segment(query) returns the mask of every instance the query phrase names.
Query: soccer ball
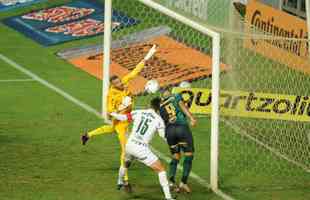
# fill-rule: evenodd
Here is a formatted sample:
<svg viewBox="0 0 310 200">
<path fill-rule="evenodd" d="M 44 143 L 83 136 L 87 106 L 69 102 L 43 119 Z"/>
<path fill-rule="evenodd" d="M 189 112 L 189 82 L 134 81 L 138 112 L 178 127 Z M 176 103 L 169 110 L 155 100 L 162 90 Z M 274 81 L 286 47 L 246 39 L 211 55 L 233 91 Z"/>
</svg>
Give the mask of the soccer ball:
<svg viewBox="0 0 310 200">
<path fill-rule="evenodd" d="M 182 81 L 179 85 L 179 87 L 184 88 L 190 88 L 191 86 L 191 84 L 187 81 Z"/>
<path fill-rule="evenodd" d="M 146 81 L 148 82 L 145 84 L 145 91 L 148 93 L 153 94 L 157 92 L 159 90 L 160 86 L 158 82 L 158 81 L 153 79 L 153 80 Z"/>
</svg>

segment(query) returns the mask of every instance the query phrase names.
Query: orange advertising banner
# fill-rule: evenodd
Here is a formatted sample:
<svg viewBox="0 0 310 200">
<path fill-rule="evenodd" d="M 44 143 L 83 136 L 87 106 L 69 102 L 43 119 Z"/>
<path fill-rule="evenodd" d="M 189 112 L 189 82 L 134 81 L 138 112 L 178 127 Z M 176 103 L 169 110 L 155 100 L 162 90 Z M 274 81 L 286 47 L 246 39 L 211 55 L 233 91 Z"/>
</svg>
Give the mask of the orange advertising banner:
<svg viewBox="0 0 310 200">
<path fill-rule="evenodd" d="M 254 36 L 245 40 L 245 47 L 261 54 L 266 57 L 300 71 L 310 74 L 310 66 L 308 48 L 308 44 L 306 40 L 308 36 L 307 33 L 307 28 L 306 21 L 284 12 L 263 4 L 256 0 L 252 0 L 247 4 L 246 15 L 246 32 L 253 32 L 253 29 L 260 32 L 265 33 L 266 37 L 264 38 Z M 274 36 L 272 38 L 267 36 Z"/>
<path fill-rule="evenodd" d="M 183 81 L 190 81 L 202 79 L 210 76 L 212 72 L 212 60 L 211 56 L 193 48 L 170 37 L 163 35 L 162 36 L 158 36 L 141 43 L 136 43 L 125 47 L 116 48 L 111 51 L 111 57 L 112 61 L 110 69 L 111 75 L 115 75 L 122 77 L 129 73 L 143 58 L 154 43 L 158 46 L 158 50 L 153 58 L 148 61 L 146 65 L 137 78 L 136 78 L 129 83 L 129 90 L 134 94 L 143 93 L 145 84 L 148 80 L 155 79 L 159 82 L 161 87 L 171 86 L 176 85 Z M 91 52 L 85 54 L 69 58 L 68 61 L 77 67 L 102 80 L 102 73 L 103 53 Z M 220 64 L 221 71 L 228 71 L 230 67 L 222 63 Z"/>
</svg>

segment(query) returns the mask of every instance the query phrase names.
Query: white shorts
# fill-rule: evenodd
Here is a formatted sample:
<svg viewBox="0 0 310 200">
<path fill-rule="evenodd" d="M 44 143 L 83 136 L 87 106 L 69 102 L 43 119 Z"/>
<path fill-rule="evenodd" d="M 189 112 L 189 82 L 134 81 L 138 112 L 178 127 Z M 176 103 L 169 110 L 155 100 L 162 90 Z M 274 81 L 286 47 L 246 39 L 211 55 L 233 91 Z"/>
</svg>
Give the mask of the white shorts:
<svg viewBox="0 0 310 200">
<path fill-rule="evenodd" d="M 150 166 L 155 163 L 158 159 L 158 157 L 152 152 L 147 144 L 142 143 L 135 140 L 129 140 L 126 145 L 126 160 L 130 160 L 136 159 L 141 162 L 148 166 Z"/>
</svg>

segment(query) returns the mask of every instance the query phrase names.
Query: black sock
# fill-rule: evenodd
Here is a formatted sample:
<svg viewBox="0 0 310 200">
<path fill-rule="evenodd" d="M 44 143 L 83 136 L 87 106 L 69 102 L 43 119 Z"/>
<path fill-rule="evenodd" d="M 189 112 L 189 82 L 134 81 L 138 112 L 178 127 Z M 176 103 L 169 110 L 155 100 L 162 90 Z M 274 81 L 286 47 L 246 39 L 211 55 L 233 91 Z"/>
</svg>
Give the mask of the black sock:
<svg viewBox="0 0 310 200">
<path fill-rule="evenodd" d="M 185 156 L 183 163 L 183 171 L 182 182 L 185 184 L 187 184 L 187 181 L 190 174 L 192 168 L 192 164 L 193 156 Z"/>
<path fill-rule="evenodd" d="M 179 160 L 175 159 L 172 159 L 170 163 L 169 178 L 170 181 L 174 183 L 175 183 L 175 179 L 177 168 L 177 167 Z"/>
</svg>

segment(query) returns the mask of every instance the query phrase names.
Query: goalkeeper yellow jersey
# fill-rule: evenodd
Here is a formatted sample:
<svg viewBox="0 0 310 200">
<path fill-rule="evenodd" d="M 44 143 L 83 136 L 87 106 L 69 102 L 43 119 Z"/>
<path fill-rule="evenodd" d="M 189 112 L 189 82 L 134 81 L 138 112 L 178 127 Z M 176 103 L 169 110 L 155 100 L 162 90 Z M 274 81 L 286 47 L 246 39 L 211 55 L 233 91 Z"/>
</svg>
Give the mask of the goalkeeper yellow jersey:
<svg viewBox="0 0 310 200">
<path fill-rule="evenodd" d="M 108 94 L 108 111 L 109 113 L 118 111 L 118 108 L 121 104 L 124 97 L 132 95 L 128 88 L 129 81 L 133 79 L 140 73 L 144 66 L 145 65 L 144 62 L 140 62 L 132 71 L 121 79 L 122 83 L 125 85 L 125 89 L 123 90 L 116 89 L 115 87 L 111 86 L 110 86 Z M 130 112 L 131 109 L 129 109 L 124 111 L 125 113 Z"/>
</svg>

